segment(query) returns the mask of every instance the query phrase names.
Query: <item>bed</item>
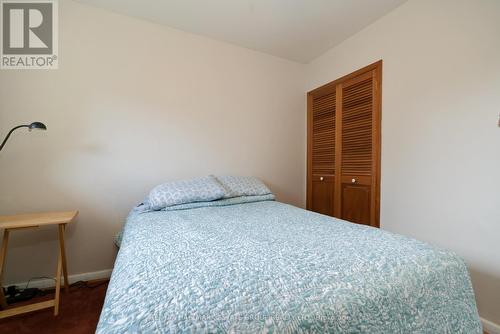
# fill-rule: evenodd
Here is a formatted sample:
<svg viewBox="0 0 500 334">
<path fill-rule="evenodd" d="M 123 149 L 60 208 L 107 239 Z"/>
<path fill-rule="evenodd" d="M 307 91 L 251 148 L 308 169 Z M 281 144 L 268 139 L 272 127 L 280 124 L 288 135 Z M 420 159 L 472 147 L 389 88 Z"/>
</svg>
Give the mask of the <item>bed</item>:
<svg viewBox="0 0 500 334">
<path fill-rule="evenodd" d="M 482 333 L 481 326 L 467 269 L 462 259 L 452 252 L 434 247 L 426 243 L 371 227 L 353 224 L 275 201 L 272 195 L 247 196 L 181 205 L 171 209 L 156 211 L 133 210 L 128 217 L 96 333 L 166 333 L 189 332 L 255 333 Z"/>
</svg>

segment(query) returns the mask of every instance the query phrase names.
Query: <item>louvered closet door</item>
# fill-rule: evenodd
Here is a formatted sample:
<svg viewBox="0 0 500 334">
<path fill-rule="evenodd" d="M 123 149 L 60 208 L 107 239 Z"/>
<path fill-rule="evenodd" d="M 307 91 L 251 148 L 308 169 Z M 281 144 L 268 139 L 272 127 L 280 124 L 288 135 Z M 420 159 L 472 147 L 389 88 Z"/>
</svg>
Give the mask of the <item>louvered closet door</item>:
<svg viewBox="0 0 500 334">
<path fill-rule="evenodd" d="M 310 195 L 308 199 L 308 209 L 328 215 L 334 215 L 335 173 L 335 140 L 336 106 L 336 91 L 333 92 L 312 98 L 312 108 L 310 118 L 312 137 L 309 142 L 311 154 L 310 168 L 311 172 Z"/>
<path fill-rule="evenodd" d="M 380 61 L 316 89 L 308 93 L 308 152 L 307 209 L 357 223 L 379 227 L 380 159 L 380 108 L 381 94 L 380 87 L 382 62 Z"/>
<path fill-rule="evenodd" d="M 341 127 L 338 137 L 340 141 L 340 158 L 336 167 L 341 170 L 340 177 L 338 181 L 339 192 L 337 206 L 340 218 L 353 222 L 374 226 L 378 226 L 377 195 L 378 131 L 378 120 L 377 103 L 375 99 L 377 86 L 376 79 L 376 70 L 372 70 L 341 83 L 337 89 L 341 93 L 340 109 L 338 114 L 339 120 L 336 127 Z"/>
</svg>

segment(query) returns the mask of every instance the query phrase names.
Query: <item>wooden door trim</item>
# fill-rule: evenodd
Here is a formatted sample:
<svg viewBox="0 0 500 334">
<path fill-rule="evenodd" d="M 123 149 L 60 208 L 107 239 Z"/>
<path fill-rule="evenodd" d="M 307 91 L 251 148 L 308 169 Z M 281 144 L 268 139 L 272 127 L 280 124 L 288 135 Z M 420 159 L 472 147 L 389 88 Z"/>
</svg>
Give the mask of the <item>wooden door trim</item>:
<svg viewBox="0 0 500 334">
<path fill-rule="evenodd" d="M 310 211 L 312 208 L 312 149 L 312 132 L 313 120 L 312 116 L 313 102 L 313 95 L 308 93 L 307 96 L 307 187 L 306 204 L 306 208 Z"/>
<path fill-rule="evenodd" d="M 346 79 L 347 80 L 341 82 L 343 88 L 346 88 L 368 79 L 373 78 L 373 71 L 375 70 L 370 70 L 366 72 L 363 72 L 359 75 L 352 78 Z"/>
<path fill-rule="evenodd" d="M 381 173 L 381 125 L 382 127 L 381 120 L 382 80 L 382 61 L 379 61 L 373 71 L 373 109 L 372 132 L 372 176 L 373 188 L 376 194 L 372 198 L 371 214 L 375 227 L 380 227 L 380 195 Z"/>
<path fill-rule="evenodd" d="M 335 80 L 323 85 L 308 92 L 308 96 L 310 94 L 314 97 L 318 97 L 335 91 L 337 85 L 350 79 L 360 75 L 366 72 L 369 72 L 378 68 L 381 73 L 382 65 L 382 60 L 378 61 L 373 63 L 367 66 L 357 70 L 353 72 L 343 76 Z"/>
</svg>

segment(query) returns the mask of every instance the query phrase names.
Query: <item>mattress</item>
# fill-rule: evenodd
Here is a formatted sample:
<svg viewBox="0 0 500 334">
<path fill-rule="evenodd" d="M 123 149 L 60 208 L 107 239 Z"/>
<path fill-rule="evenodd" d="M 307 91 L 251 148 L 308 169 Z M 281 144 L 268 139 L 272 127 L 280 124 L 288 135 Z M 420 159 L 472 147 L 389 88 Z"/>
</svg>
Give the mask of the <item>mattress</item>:
<svg viewBox="0 0 500 334">
<path fill-rule="evenodd" d="M 350 223 L 271 200 L 231 202 L 227 205 L 201 205 L 180 210 L 131 213 L 124 227 L 123 236 L 96 333 L 175 333 L 179 332 L 264 333 L 482 333 L 469 275 L 463 260 L 454 253 L 413 239 L 374 228 Z"/>
</svg>

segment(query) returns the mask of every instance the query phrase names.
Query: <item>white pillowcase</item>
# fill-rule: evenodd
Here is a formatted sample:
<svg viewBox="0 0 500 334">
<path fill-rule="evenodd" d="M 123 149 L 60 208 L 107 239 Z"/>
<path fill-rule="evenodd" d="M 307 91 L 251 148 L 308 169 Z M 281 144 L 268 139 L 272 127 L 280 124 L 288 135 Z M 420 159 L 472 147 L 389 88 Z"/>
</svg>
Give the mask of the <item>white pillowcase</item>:
<svg viewBox="0 0 500 334">
<path fill-rule="evenodd" d="M 226 192 L 224 198 L 228 198 L 244 196 L 255 196 L 271 194 L 270 190 L 263 182 L 258 179 L 254 177 L 235 176 L 231 176 L 225 175 L 227 176 L 214 176 L 220 183 L 224 188 Z"/>
<path fill-rule="evenodd" d="M 226 191 L 220 183 L 212 176 L 206 176 L 208 177 L 203 177 L 185 180 L 180 180 L 167 182 L 153 188 L 149 194 L 147 202 L 150 210 L 160 210 L 167 207 L 175 205 L 197 202 L 218 200 L 223 198 L 227 195 Z"/>
</svg>

